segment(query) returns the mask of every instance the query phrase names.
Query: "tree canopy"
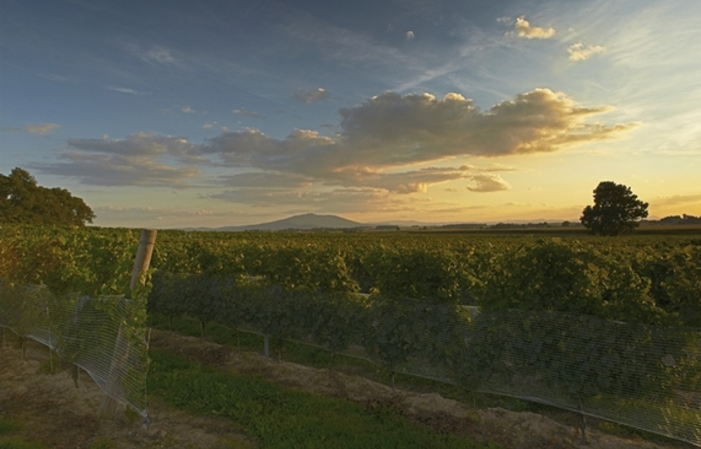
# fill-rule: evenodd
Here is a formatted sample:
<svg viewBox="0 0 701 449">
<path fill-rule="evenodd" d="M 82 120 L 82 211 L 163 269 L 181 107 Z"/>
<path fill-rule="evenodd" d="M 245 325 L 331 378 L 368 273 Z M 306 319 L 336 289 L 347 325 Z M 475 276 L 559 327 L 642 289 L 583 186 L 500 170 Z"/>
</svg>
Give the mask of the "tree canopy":
<svg viewBox="0 0 701 449">
<path fill-rule="evenodd" d="M 87 223 L 92 223 L 95 216 L 92 210 L 81 198 L 75 197 L 66 189 L 58 188 L 47 188 L 38 185 L 36 179 L 26 171 L 20 168 L 14 168 L 8 177 L 0 174 L 0 224 L 29 224 L 67 226 L 83 226 Z"/>
<path fill-rule="evenodd" d="M 581 223 L 595 235 L 613 236 L 632 232 L 639 224 L 639 220 L 648 217 L 648 203 L 639 200 L 629 187 L 609 181 L 600 182 L 594 192 L 594 206 L 586 206 L 580 219 Z"/>
</svg>

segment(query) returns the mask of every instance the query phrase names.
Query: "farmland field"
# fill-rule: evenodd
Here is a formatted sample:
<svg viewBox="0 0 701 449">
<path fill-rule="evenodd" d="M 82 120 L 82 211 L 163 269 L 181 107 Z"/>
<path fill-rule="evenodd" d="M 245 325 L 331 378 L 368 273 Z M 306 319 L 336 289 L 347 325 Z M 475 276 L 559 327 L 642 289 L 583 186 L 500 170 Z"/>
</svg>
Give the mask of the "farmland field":
<svg viewBox="0 0 701 449">
<path fill-rule="evenodd" d="M 698 326 L 701 321 L 701 238 L 695 234 L 598 238 L 579 235 L 514 235 L 395 233 L 235 233 L 161 231 L 152 262 L 153 276 L 147 310 L 170 319 L 185 316 L 200 322 L 202 334 L 212 323 L 234 329 L 256 330 L 274 342 L 301 339 L 327 349 L 332 354 L 353 352 L 392 372 L 422 375 L 473 390 L 526 398 L 581 413 L 612 420 L 700 445 L 699 415 L 695 408 L 699 398 Z M 138 238 L 135 230 L 90 228 L 69 233 L 60 230 L 10 227 L 2 229 L 0 277 L 22 284 L 43 283 L 58 294 L 78 289 L 94 296 L 127 291 L 130 264 Z M 481 314 L 475 315 L 463 306 L 479 307 Z"/>
</svg>

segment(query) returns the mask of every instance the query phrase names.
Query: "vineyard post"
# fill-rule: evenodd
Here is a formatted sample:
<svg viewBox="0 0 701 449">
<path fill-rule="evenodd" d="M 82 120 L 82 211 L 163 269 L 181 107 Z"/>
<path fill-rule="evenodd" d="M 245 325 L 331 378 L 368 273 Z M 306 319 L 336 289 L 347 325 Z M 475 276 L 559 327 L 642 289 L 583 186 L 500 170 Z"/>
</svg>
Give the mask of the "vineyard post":
<svg viewBox="0 0 701 449">
<path fill-rule="evenodd" d="M 124 337 L 122 325 L 120 325 L 114 349 L 105 391 L 105 395 L 102 402 L 100 410 L 100 415 L 104 417 L 113 417 L 116 411 L 117 403 L 113 397 L 113 392 L 118 389 L 119 380 L 117 372 L 122 362 L 127 359 L 130 349 L 129 344 Z M 144 279 L 143 275 L 148 271 L 155 243 L 157 231 L 143 229 L 141 232 L 140 242 L 135 259 L 130 284 L 130 288 L 132 295 L 137 294 L 136 290 L 139 285 L 144 283 Z M 131 298 L 134 300 L 140 299 L 138 298 Z"/>
<path fill-rule="evenodd" d="M 138 285 L 143 283 L 142 275 L 148 271 L 156 239 L 157 231 L 144 229 L 141 233 L 140 242 L 133 268 L 130 284 L 130 288 L 132 291 L 136 289 Z"/>
</svg>

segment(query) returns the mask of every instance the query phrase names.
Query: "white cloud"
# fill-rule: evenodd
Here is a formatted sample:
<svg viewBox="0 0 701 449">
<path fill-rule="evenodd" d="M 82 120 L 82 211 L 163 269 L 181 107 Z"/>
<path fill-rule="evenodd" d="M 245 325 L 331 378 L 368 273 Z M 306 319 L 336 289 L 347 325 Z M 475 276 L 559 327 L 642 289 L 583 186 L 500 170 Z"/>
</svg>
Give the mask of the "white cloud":
<svg viewBox="0 0 701 449">
<path fill-rule="evenodd" d="M 181 112 L 186 113 L 195 113 L 196 111 L 189 106 L 184 106 L 180 108 Z"/>
<path fill-rule="evenodd" d="M 50 132 L 60 127 L 60 125 L 53 123 L 38 123 L 34 124 L 24 124 L 24 130 L 29 133 L 42 135 Z"/>
<path fill-rule="evenodd" d="M 511 186 L 498 175 L 490 174 L 481 174 L 470 177 L 475 184 L 471 186 L 467 186 L 467 189 L 474 192 L 492 192 L 510 190 Z"/>
<path fill-rule="evenodd" d="M 409 41 L 414 39 L 415 37 L 415 36 L 414 32 L 410 30 L 406 32 L 406 40 L 408 40 Z"/>
<path fill-rule="evenodd" d="M 294 94 L 294 98 L 299 101 L 303 103 L 308 104 L 318 102 L 324 100 L 328 98 L 328 92 L 322 88 L 312 90 L 298 89 Z"/>
<path fill-rule="evenodd" d="M 551 27 L 545 28 L 531 26 L 529 22 L 523 17 L 518 17 L 514 25 L 514 29 L 506 34 L 509 36 L 515 36 L 527 39 L 547 39 L 552 37 L 555 33 L 555 29 Z"/>
<path fill-rule="evenodd" d="M 593 45 L 585 46 L 582 42 L 574 44 L 568 48 L 569 55 L 569 60 L 574 61 L 583 61 L 588 59 L 595 54 L 604 52 L 605 48 L 602 46 L 597 45 Z"/>
</svg>

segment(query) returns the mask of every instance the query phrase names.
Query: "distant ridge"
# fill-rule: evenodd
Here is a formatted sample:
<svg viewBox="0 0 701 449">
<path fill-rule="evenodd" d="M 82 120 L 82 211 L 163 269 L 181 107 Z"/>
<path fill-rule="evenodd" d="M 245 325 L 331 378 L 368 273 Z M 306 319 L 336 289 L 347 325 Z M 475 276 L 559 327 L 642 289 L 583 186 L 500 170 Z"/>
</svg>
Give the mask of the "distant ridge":
<svg viewBox="0 0 701 449">
<path fill-rule="evenodd" d="M 361 227 L 366 225 L 334 215 L 320 215 L 312 213 L 289 217 L 284 219 L 266 223 L 238 226 L 223 227 L 210 230 L 223 231 L 240 231 L 253 230 L 270 231 L 293 230 L 332 229 L 343 229 Z"/>
</svg>

